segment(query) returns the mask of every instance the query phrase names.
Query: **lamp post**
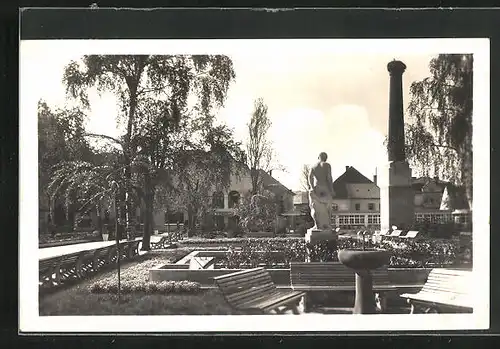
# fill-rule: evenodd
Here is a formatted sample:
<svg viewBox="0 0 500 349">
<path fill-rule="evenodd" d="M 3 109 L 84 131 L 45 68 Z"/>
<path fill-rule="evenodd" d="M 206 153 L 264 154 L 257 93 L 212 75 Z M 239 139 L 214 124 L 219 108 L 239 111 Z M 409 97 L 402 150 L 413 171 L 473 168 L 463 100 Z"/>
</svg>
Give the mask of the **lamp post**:
<svg viewBox="0 0 500 349">
<path fill-rule="evenodd" d="M 111 184 L 111 186 L 113 193 L 113 202 L 115 218 L 115 236 L 117 252 L 117 265 L 118 293 L 118 303 L 122 302 L 121 301 L 121 284 L 120 257 L 121 257 L 119 240 L 118 225 L 118 219 L 117 200 L 117 196 L 116 196 L 118 189 L 119 191 L 119 186 L 117 182 L 113 181 Z"/>
</svg>

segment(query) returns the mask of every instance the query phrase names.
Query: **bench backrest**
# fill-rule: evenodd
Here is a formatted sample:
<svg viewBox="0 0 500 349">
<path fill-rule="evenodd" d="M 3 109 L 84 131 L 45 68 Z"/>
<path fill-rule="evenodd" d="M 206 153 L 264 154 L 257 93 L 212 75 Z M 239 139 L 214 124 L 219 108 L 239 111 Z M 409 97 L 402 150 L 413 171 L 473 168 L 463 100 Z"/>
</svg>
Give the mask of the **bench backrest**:
<svg viewBox="0 0 500 349">
<path fill-rule="evenodd" d="M 54 268 L 58 266 L 61 260 L 61 257 L 55 257 L 53 258 L 46 259 L 42 260 L 39 260 L 39 271 L 42 271 L 50 268 Z"/>
<path fill-rule="evenodd" d="M 76 252 L 78 253 L 74 253 L 66 255 L 63 258 L 62 263 L 67 266 L 67 265 L 72 264 L 77 262 L 78 260 L 83 254 L 82 252 Z"/>
<path fill-rule="evenodd" d="M 472 273 L 470 270 L 461 270 L 442 268 L 434 268 L 429 274 L 426 282 L 420 292 L 431 293 L 436 293 L 438 294 L 443 293 L 461 295 L 468 295 L 471 284 L 473 281 L 471 277 Z"/>
<path fill-rule="evenodd" d="M 276 288 L 268 271 L 261 267 L 237 272 L 217 277 L 214 278 L 216 284 L 223 294 L 229 304 L 236 308 L 243 304 L 253 300 L 266 294 L 272 293 Z"/>
<path fill-rule="evenodd" d="M 419 233 L 419 231 L 408 231 L 408 232 L 405 237 L 408 238 L 416 238 Z"/>
<path fill-rule="evenodd" d="M 402 233 L 404 231 L 400 230 L 395 230 L 388 236 L 395 237 L 399 237 Z"/>
<path fill-rule="evenodd" d="M 320 287 L 333 287 L 337 286 L 348 287 L 355 287 L 355 274 L 353 270 L 338 262 L 312 262 L 308 263 L 291 263 L 290 278 L 292 287 L 305 287 L 309 286 Z M 390 283 L 387 268 L 383 267 L 371 271 L 373 283 L 374 286 L 388 286 Z"/>
</svg>

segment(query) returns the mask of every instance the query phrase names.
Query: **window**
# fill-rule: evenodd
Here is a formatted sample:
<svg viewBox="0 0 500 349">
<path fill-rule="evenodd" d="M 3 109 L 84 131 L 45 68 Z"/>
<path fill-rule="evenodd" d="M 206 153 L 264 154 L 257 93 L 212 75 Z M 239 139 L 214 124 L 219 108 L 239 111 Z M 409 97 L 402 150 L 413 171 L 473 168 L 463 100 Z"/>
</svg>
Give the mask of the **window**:
<svg viewBox="0 0 500 349">
<path fill-rule="evenodd" d="M 360 204 L 358 203 L 355 204 L 355 209 L 356 211 L 360 211 Z"/>
<path fill-rule="evenodd" d="M 235 191 L 231 191 L 228 195 L 228 204 L 229 208 L 233 208 L 234 207 L 238 204 L 240 199 L 240 195 L 239 192 Z M 223 201 L 222 204 L 223 206 Z"/>
<path fill-rule="evenodd" d="M 373 211 L 375 208 L 375 204 L 373 203 L 368 203 L 368 210 Z"/>
<path fill-rule="evenodd" d="M 221 192 L 215 192 L 212 197 L 212 207 L 215 208 L 224 208 L 224 194 Z"/>
<path fill-rule="evenodd" d="M 373 225 L 380 224 L 380 215 L 368 215 L 368 223 L 369 225 Z"/>
<path fill-rule="evenodd" d="M 338 205 L 334 203 L 333 205 L 332 203 L 332 210 L 334 211 L 338 211 Z"/>
</svg>

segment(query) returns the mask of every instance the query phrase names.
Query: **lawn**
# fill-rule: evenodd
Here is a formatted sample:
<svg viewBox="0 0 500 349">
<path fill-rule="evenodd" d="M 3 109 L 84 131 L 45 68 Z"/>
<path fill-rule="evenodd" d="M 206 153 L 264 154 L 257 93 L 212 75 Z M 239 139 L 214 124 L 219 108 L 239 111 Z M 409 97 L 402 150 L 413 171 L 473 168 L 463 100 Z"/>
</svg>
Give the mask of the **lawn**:
<svg viewBox="0 0 500 349">
<path fill-rule="evenodd" d="M 116 282 L 116 269 L 98 274 L 87 280 L 82 281 L 77 284 L 56 290 L 48 294 L 40 294 L 39 301 L 39 312 L 41 316 L 54 315 L 183 315 L 219 315 L 232 314 L 231 309 L 217 290 L 200 290 L 190 292 L 174 291 L 162 294 L 157 289 L 155 293 L 141 291 L 122 294 L 120 304 L 118 304 L 118 296 L 114 293 L 99 293 L 91 292 L 91 286 L 97 283 Z M 153 252 L 139 257 L 137 261 L 125 264 L 122 268 L 121 279 L 124 285 L 128 282 L 147 282 L 147 271 L 150 267 L 167 262 L 173 263 L 191 251 L 188 247 L 173 250 Z"/>
</svg>

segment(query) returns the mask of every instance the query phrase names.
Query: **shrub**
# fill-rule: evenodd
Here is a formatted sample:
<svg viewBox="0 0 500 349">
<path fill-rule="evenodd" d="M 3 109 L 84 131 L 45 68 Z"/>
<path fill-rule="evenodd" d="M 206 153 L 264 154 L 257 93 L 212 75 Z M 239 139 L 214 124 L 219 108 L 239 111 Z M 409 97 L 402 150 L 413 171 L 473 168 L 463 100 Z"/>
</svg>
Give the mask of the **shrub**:
<svg viewBox="0 0 500 349">
<path fill-rule="evenodd" d="M 261 265 L 272 268 L 288 267 L 290 262 L 304 262 L 308 253 L 312 261 L 338 261 L 337 251 L 341 249 L 354 248 L 361 248 L 361 242 L 353 238 L 341 239 L 336 242 L 327 242 L 307 246 L 303 238 L 255 238 L 244 240 L 238 248 L 230 248 L 227 254 L 218 261 L 217 266 L 227 268 L 255 267 Z M 410 268 L 421 267 L 443 267 L 461 265 L 465 263 L 471 263 L 471 255 L 472 247 L 461 247 L 459 241 L 442 241 L 438 240 L 420 241 L 409 240 L 399 241 L 384 240 L 376 244 L 370 241 L 365 243 L 365 248 L 382 248 L 390 251 L 391 257 L 388 266 L 398 268 L 406 267 Z"/>
<path fill-rule="evenodd" d="M 146 282 L 125 280 L 127 281 L 121 282 L 120 288 L 122 293 L 126 294 L 136 292 L 143 292 L 149 294 L 190 293 L 195 293 L 201 290 L 200 284 L 195 282 L 187 281 L 170 281 L 154 282 L 148 281 Z M 92 284 L 89 288 L 92 293 L 107 293 L 116 294 L 118 291 L 118 287 L 117 280 L 112 280 L 106 279 L 104 280 L 98 281 Z"/>
<path fill-rule="evenodd" d="M 242 230 L 247 232 L 249 231 L 253 232 L 260 231 L 274 231 L 274 227 L 276 222 L 277 205 L 277 201 L 273 193 L 266 191 L 264 193 L 252 195 L 248 194 L 243 196 L 239 204 L 235 208 L 235 215 L 239 217 L 239 225 Z"/>
</svg>

